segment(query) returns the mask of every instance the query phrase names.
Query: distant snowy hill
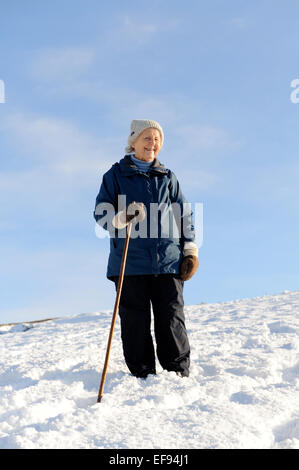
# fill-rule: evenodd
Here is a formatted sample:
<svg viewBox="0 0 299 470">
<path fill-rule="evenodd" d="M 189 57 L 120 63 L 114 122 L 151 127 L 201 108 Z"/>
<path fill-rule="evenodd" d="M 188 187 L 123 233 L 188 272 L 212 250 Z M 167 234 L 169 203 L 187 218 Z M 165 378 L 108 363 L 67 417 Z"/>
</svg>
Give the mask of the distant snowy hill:
<svg viewBox="0 0 299 470">
<path fill-rule="evenodd" d="M 202 304 L 185 307 L 186 324 L 192 349 L 190 378 L 181 378 L 158 367 L 158 374 L 145 380 L 130 376 L 123 360 L 118 319 L 116 326 L 103 399 L 100 405 L 96 402 L 112 315 L 111 311 L 83 314 L 39 323 L 21 324 L 0 327 L 0 448 L 47 448 L 190 449 L 299 448 L 299 291 L 263 297 L 213 304 Z"/>
</svg>

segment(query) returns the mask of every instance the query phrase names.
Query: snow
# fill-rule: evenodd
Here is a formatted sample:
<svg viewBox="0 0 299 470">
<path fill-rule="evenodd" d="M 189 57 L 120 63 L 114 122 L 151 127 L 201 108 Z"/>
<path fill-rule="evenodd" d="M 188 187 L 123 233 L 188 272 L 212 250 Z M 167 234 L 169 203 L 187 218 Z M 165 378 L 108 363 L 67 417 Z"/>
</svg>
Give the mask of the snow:
<svg viewBox="0 0 299 470">
<path fill-rule="evenodd" d="M 104 393 L 101 404 L 96 402 L 111 321 L 112 310 L 72 316 L 39 323 L 0 326 L 0 367 L 0 448 L 55 448 L 164 449 L 299 449 L 299 340 L 299 292 L 285 292 L 275 295 L 220 303 L 185 306 L 186 324 L 192 349 L 190 377 L 182 378 L 171 372 L 163 371 L 157 362 L 157 375 L 144 380 L 130 376 L 123 359 L 118 318 L 116 324 Z"/>
</svg>

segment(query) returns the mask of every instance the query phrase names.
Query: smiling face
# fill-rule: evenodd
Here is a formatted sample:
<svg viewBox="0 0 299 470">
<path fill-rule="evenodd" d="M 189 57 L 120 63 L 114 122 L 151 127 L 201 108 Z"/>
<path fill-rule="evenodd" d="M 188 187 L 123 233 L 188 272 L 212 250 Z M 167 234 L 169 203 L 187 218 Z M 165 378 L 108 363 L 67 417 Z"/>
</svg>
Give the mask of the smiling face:
<svg viewBox="0 0 299 470">
<path fill-rule="evenodd" d="M 141 160 L 149 162 L 153 160 L 157 155 L 160 150 L 161 146 L 161 138 L 160 133 L 157 129 L 153 128 L 147 128 L 139 135 L 132 146 L 135 152 L 135 157 Z"/>
</svg>

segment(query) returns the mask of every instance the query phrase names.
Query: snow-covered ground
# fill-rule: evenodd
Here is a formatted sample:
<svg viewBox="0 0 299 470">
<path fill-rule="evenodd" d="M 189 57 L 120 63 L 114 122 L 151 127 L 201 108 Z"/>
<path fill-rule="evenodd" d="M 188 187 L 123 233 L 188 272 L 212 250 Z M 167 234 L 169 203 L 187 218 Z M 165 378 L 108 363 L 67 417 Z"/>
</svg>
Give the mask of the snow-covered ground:
<svg viewBox="0 0 299 470">
<path fill-rule="evenodd" d="M 145 380 L 130 376 L 123 360 L 118 320 L 116 325 L 103 399 L 101 403 L 96 402 L 111 321 L 111 311 L 83 314 L 39 323 L 0 327 L 0 448 L 86 448 L 135 449 L 190 449 L 299 448 L 299 291 L 263 297 L 215 304 L 202 304 L 185 307 L 186 323 L 192 349 L 190 378 L 179 378 L 175 373 L 163 371 L 158 365 L 158 374 Z"/>
</svg>

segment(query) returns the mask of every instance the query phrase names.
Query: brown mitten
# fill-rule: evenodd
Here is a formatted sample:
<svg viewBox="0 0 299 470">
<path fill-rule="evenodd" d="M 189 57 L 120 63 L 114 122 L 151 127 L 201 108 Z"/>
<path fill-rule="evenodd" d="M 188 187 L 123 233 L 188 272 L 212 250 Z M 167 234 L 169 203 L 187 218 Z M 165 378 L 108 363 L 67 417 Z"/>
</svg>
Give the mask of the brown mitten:
<svg viewBox="0 0 299 470">
<path fill-rule="evenodd" d="M 143 203 L 137 203 L 134 201 L 126 207 L 126 222 L 129 222 L 136 217 L 138 217 L 138 222 L 141 222 L 145 217 L 145 211 Z"/>
<path fill-rule="evenodd" d="M 197 257 L 193 255 L 189 255 L 184 257 L 181 264 L 180 271 L 181 279 L 185 281 L 190 280 L 197 270 L 199 265 L 199 262 Z"/>
</svg>

